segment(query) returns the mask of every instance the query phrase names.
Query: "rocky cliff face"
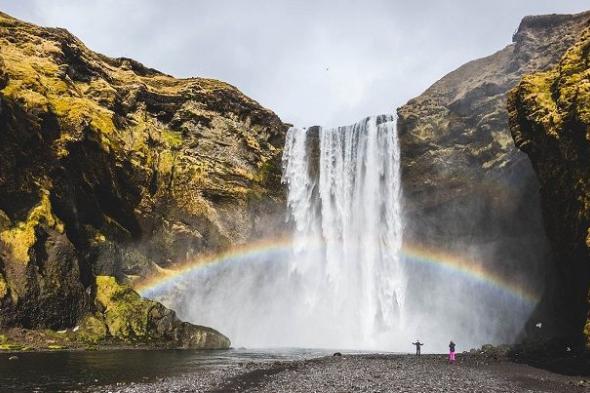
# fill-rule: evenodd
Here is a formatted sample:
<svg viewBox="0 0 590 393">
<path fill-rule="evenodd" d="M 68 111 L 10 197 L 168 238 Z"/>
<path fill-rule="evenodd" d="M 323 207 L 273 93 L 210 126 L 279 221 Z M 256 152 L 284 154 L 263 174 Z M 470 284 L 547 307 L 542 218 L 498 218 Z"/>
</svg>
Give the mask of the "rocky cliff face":
<svg viewBox="0 0 590 393">
<path fill-rule="evenodd" d="M 525 73 L 548 69 L 556 64 L 563 54 L 575 41 L 590 19 L 590 12 L 574 15 L 550 15 L 524 18 L 513 38 L 513 44 L 488 57 L 470 62 L 442 78 L 422 94 L 398 109 L 398 128 L 400 135 L 404 189 L 408 224 L 405 233 L 410 240 L 430 244 L 435 247 L 454 248 L 463 253 L 472 251 L 491 264 L 493 269 L 523 282 L 533 283 L 531 290 L 543 291 L 543 272 L 551 277 L 550 251 L 546 246 L 547 242 L 540 212 L 539 184 L 528 158 L 514 146 L 510 133 L 506 107 L 508 91 L 516 85 Z M 539 309 L 531 322 L 542 313 Z"/>
<path fill-rule="evenodd" d="M 571 45 L 590 17 L 589 12 L 577 15 L 551 15 L 524 18 L 513 38 L 515 43 L 488 57 L 470 62 L 442 78 L 422 94 L 398 109 L 398 124 L 404 158 L 405 190 L 412 208 L 422 209 L 442 204 L 480 190 L 482 177 L 496 176 L 523 161 L 529 160 L 515 148 L 509 131 L 506 107 L 507 93 L 526 73 L 546 69 L 556 64 L 567 48 Z"/>
<path fill-rule="evenodd" d="M 276 229 L 271 218 L 283 199 L 280 183 L 280 159 L 285 127 L 278 117 L 228 84 L 206 78 L 176 79 L 126 58 L 112 59 L 91 51 L 65 30 L 33 26 L 0 13 L 0 327 L 12 326 L 59 329 L 74 326 L 89 315 L 97 315 L 110 331 L 108 306 L 101 305 L 97 276 L 115 276 L 120 283 L 139 275 L 145 275 L 199 253 L 215 251 Z M 167 311 L 153 304 L 141 312 L 148 327 L 165 318 L 168 324 L 164 336 L 180 328 Z"/>
<path fill-rule="evenodd" d="M 569 341 L 580 342 L 584 331 L 586 343 L 590 348 L 590 221 L 590 20 L 586 29 L 576 43 L 565 54 L 556 67 L 544 72 L 527 75 L 511 93 L 508 105 L 512 132 L 516 145 L 530 157 L 541 184 L 541 198 L 546 230 L 554 249 L 556 274 L 553 278 L 553 284 L 544 301 L 559 327 L 560 336 Z"/>
</svg>

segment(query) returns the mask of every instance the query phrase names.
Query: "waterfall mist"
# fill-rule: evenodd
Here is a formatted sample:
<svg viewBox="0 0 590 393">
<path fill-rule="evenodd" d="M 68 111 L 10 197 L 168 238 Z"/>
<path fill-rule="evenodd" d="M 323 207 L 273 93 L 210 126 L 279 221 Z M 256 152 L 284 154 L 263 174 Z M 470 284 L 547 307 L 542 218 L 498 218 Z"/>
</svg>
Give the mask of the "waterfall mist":
<svg viewBox="0 0 590 393">
<path fill-rule="evenodd" d="M 407 351 L 415 338 L 426 342 L 425 352 L 444 351 L 449 340 L 453 339 L 464 349 L 488 343 L 509 343 L 515 339 L 534 306 L 497 287 L 493 282 L 444 267 L 453 261 L 438 260 L 419 263 L 404 251 L 400 153 L 394 116 L 368 117 L 351 126 L 330 129 L 315 127 L 301 129 L 293 127 L 288 131 L 283 158 L 283 180 L 288 192 L 286 216 L 292 227 L 292 237 L 287 247 L 268 248 L 265 252 L 239 256 L 229 263 L 212 264 L 184 277 L 173 288 L 157 295 L 164 303 L 177 310 L 180 317 L 192 322 L 217 328 L 230 337 L 234 346 L 332 348 Z M 461 245 L 447 245 L 465 257 L 476 268 L 486 268 L 488 250 Z"/>
</svg>

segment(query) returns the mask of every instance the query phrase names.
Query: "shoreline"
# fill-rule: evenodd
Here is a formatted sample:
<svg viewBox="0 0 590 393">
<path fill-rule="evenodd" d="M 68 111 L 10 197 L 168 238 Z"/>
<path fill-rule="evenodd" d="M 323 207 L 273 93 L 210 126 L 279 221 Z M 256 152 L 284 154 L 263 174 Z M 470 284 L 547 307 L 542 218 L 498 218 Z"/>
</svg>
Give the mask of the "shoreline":
<svg viewBox="0 0 590 393">
<path fill-rule="evenodd" d="M 95 344 L 68 340 L 68 333 L 63 333 L 63 337 L 67 342 L 52 342 L 43 332 L 35 331 L 26 331 L 35 333 L 35 342 L 15 341 L 7 338 L 6 331 L 0 331 L 0 355 L 17 355 L 21 353 L 87 352 L 166 351 L 181 351 L 202 353 L 213 352 L 238 351 L 271 352 L 277 350 L 287 350 L 291 348 L 248 348 L 240 347 L 218 348 L 198 348 L 174 346 L 164 342 L 144 343 L 140 342 L 136 343 L 104 342 Z M 483 347 L 457 353 L 457 359 L 476 359 L 480 362 L 489 362 L 498 361 L 508 363 L 521 364 L 548 371 L 565 376 L 581 376 L 590 377 L 590 350 L 579 352 L 563 353 L 541 352 L 537 350 L 531 353 L 527 351 L 517 352 L 516 348 L 523 348 L 517 345 L 512 346 L 504 345 L 499 346 L 485 345 Z M 303 361 L 311 361 L 327 358 L 337 357 L 336 352 L 344 357 L 382 356 L 387 357 L 417 357 L 411 352 L 350 351 L 344 350 L 306 348 L 312 351 L 324 351 L 327 355 L 301 360 L 276 361 L 288 363 Z M 423 353 L 419 358 L 438 358 L 447 359 L 448 353 Z M 52 337 L 61 333 L 53 332 Z M 40 339 L 45 342 L 39 344 Z"/>
<path fill-rule="evenodd" d="M 284 391 L 292 393 L 353 391 L 358 392 L 375 392 L 402 391 L 410 393 L 423 393 L 429 391 L 451 391 L 460 392 L 487 391 L 513 393 L 523 391 L 553 393 L 581 393 L 590 391 L 590 378 L 563 375 L 512 361 L 507 358 L 495 359 L 485 356 L 470 354 L 458 356 L 456 364 L 448 364 L 446 355 L 425 355 L 417 356 L 409 354 L 343 354 L 343 356 L 328 356 L 304 360 L 279 361 L 266 364 L 247 363 L 212 371 L 197 371 L 185 375 L 169 377 L 155 383 L 133 383 L 116 386 L 120 393 L 136 393 L 148 391 L 153 393 L 194 391 L 214 393 L 237 392 L 271 392 Z M 97 392 L 116 387 L 108 385 L 90 392 Z"/>
<path fill-rule="evenodd" d="M 514 393 L 522 391 L 552 393 L 570 392 L 575 393 L 590 392 L 590 376 L 560 374 L 519 362 L 508 356 L 498 356 L 492 353 L 458 353 L 456 364 L 449 364 L 445 354 L 432 354 L 352 353 L 343 352 L 341 357 L 319 352 L 256 350 L 240 348 L 218 351 L 205 351 L 168 348 L 104 346 L 98 351 L 71 350 L 41 351 L 16 352 L 0 354 L 1 378 L 7 391 L 37 391 L 45 393 L 57 391 L 140 393 L 148 391 L 152 393 L 177 392 L 288 392 L 292 393 L 323 392 L 373 392 L 403 391 L 407 393 L 419 393 L 437 391 Z M 65 364 L 74 374 L 64 371 Z M 14 353 L 17 359 L 10 359 Z"/>
</svg>

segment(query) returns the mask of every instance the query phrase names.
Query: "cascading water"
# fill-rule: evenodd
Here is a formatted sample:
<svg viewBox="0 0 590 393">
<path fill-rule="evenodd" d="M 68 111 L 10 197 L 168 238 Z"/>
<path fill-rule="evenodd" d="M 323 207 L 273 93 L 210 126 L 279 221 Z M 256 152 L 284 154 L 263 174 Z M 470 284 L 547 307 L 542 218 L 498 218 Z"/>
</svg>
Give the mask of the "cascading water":
<svg viewBox="0 0 590 393">
<path fill-rule="evenodd" d="M 288 190 L 288 217 L 293 226 L 293 236 L 289 247 L 252 255 L 240 255 L 234 263 L 221 264 L 202 269 L 177 283 L 173 292 L 158 298 L 178 311 L 181 317 L 200 324 L 217 327 L 230 337 L 235 346 L 274 347 L 278 346 L 318 348 L 392 349 L 395 338 L 403 323 L 405 282 L 400 263 L 401 233 L 399 151 L 393 116 L 369 117 L 352 126 L 331 129 L 314 127 L 307 129 L 292 128 L 288 131 L 283 160 L 284 167 L 283 180 Z"/>
<path fill-rule="evenodd" d="M 369 117 L 354 125 L 330 129 L 322 128 L 301 129 L 290 128 L 284 153 L 284 181 L 288 186 L 288 208 L 294 223 L 294 256 L 289 260 L 290 274 L 305 284 L 300 295 L 309 314 L 319 316 L 328 324 L 342 325 L 341 344 L 365 348 L 377 346 L 380 334 L 389 334 L 403 323 L 403 307 L 405 286 L 400 260 L 402 230 L 400 201 L 401 195 L 399 161 L 400 156 L 394 120 L 392 116 Z M 322 251 L 319 256 L 315 249 L 318 243 Z"/>
<path fill-rule="evenodd" d="M 288 190 L 287 207 L 289 221 L 292 225 L 292 240 L 286 244 L 272 240 L 254 252 L 237 252 L 230 257 L 217 258 L 213 263 L 193 269 L 164 285 L 145 295 L 155 297 L 176 310 L 181 318 L 196 323 L 217 328 L 229 336 L 235 346 L 364 349 L 405 351 L 417 337 L 426 342 L 425 351 L 444 351 L 449 339 L 460 341 L 464 349 L 487 343 L 510 343 L 521 330 L 535 304 L 534 296 L 521 291 L 520 283 L 496 274 L 480 255 L 490 255 L 481 244 L 462 248 L 460 256 L 429 250 L 413 244 L 402 244 L 400 155 L 394 118 L 390 116 L 369 117 L 352 126 L 333 128 L 290 129 L 287 135 L 283 161 L 283 180 Z"/>
</svg>

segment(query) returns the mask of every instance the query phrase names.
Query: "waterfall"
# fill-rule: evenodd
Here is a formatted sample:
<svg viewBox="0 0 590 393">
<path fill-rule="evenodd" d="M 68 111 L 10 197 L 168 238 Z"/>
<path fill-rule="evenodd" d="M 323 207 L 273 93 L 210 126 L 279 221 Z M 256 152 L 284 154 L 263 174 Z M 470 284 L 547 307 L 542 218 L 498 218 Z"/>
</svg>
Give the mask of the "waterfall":
<svg viewBox="0 0 590 393">
<path fill-rule="evenodd" d="M 334 329 L 344 343 L 367 348 L 378 345 L 378 336 L 392 332 L 403 324 L 405 280 L 400 264 L 400 254 L 402 234 L 401 205 L 400 155 L 394 119 L 391 115 L 367 118 L 351 126 L 332 128 L 314 128 L 306 129 L 292 128 L 288 131 L 283 160 L 284 168 L 283 182 L 287 184 L 289 214 L 294 223 L 293 256 L 289 261 L 289 275 L 303 284 L 297 296 L 303 301 L 306 313 L 326 322 L 339 325 L 341 329 Z"/>
<path fill-rule="evenodd" d="M 448 247 L 461 253 L 450 254 L 406 241 L 402 253 L 402 228 L 400 162 L 400 151 L 393 115 L 367 118 L 351 126 L 332 128 L 289 128 L 283 155 L 283 181 L 287 190 L 286 217 L 293 235 L 288 239 L 259 239 L 241 249 L 215 257 L 209 263 L 196 265 L 149 294 L 177 311 L 181 318 L 202 325 L 216 327 L 231 338 L 233 345 L 255 348 L 285 347 L 407 351 L 415 339 L 426 342 L 425 352 L 444 351 L 450 338 L 459 341 L 465 349 L 486 343 L 509 343 L 516 337 L 535 305 L 535 296 L 520 290 L 516 283 L 492 270 L 494 261 L 487 263 L 497 248 L 494 242 L 485 245 L 460 242 Z M 426 232 L 419 241 L 430 241 Z M 443 223 L 453 223 L 455 219 L 451 217 Z M 498 314 L 512 317 L 498 319 Z"/>
<path fill-rule="evenodd" d="M 400 155 L 394 119 L 391 115 L 367 118 L 352 126 L 329 128 L 288 129 L 283 158 L 283 180 L 288 191 L 286 216 L 293 231 L 291 241 L 284 245 L 265 248 L 253 253 L 241 253 L 222 263 L 212 264 L 182 276 L 167 295 L 161 294 L 160 299 L 178 311 L 180 317 L 199 324 L 216 327 L 229 336 L 235 346 L 403 350 L 411 339 L 405 335 L 404 323 L 405 279 L 400 263 L 402 228 L 400 205 Z"/>
</svg>

